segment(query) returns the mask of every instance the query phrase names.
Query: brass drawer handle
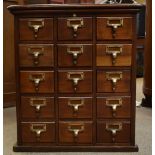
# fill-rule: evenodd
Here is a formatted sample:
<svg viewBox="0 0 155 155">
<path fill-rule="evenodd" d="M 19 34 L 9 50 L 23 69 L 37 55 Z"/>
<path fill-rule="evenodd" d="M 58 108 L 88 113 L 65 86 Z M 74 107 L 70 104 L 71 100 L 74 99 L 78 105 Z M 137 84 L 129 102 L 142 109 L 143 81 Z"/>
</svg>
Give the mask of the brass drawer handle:
<svg viewBox="0 0 155 155">
<path fill-rule="evenodd" d="M 77 37 L 77 32 L 79 27 L 80 29 L 84 24 L 83 18 L 73 17 L 72 18 L 68 18 L 67 21 L 67 27 L 68 27 L 73 29 L 73 37 Z"/>
<path fill-rule="evenodd" d="M 106 130 L 111 132 L 112 136 L 112 141 L 115 142 L 115 137 L 117 133 L 118 132 L 122 130 L 122 123 L 106 123 Z"/>
<path fill-rule="evenodd" d="M 122 79 L 123 75 L 123 73 L 121 72 L 106 72 L 106 79 L 112 81 L 113 92 L 114 91 L 116 90 L 116 85 L 118 81 Z"/>
<path fill-rule="evenodd" d="M 68 54 L 72 54 L 73 58 L 73 64 L 76 65 L 77 63 L 78 56 L 83 53 L 83 46 L 77 45 L 71 45 L 73 46 L 68 46 L 67 48 L 67 52 Z"/>
<path fill-rule="evenodd" d="M 123 106 L 122 105 L 122 99 L 120 98 L 110 98 L 106 99 L 106 106 L 113 108 L 112 109 L 112 113 L 114 117 L 116 114 L 117 107 Z"/>
<path fill-rule="evenodd" d="M 41 133 L 46 132 L 47 128 L 46 130 L 46 124 L 31 124 L 30 127 L 31 132 L 34 132 L 36 135 L 38 142 L 39 140 L 39 139 L 41 135 Z"/>
<path fill-rule="evenodd" d="M 116 31 L 118 27 L 122 27 L 123 25 L 123 19 L 122 18 L 114 17 L 110 17 L 112 18 L 108 18 L 107 21 L 107 26 L 112 27 L 112 35 L 114 39 L 116 36 Z"/>
<path fill-rule="evenodd" d="M 38 32 L 40 28 L 44 27 L 44 20 L 42 19 L 32 19 L 28 21 L 28 27 L 32 28 L 34 32 L 34 37 L 37 38 L 38 36 Z"/>
<path fill-rule="evenodd" d="M 122 46 L 120 45 L 107 45 L 106 48 L 106 54 L 108 54 L 112 56 L 112 64 L 115 65 L 116 61 L 118 55 L 122 53 Z"/>
<path fill-rule="evenodd" d="M 32 55 L 33 57 L 33 59 L 34 65 L 38 65 L 39 63 L 39 56 L 44 54 L 44 48 L 42 47 L 29 47 L 28 49 L 28 53 Z"/>
<path fill-rule="evenodd" d="M 78 112 L 79 108 L 80 107 L 84 105 L 84 99 L 69 99 L 68 102 L 68 106 L 74 107 L 73 108 L 74 112 Z M 77 104 L 77 102 L 78 102 L 78 103 Z"/>
<path fill-rule="evenodd" d="M 35 90 L 38 91 L 39 90 L 39 86 L 40 82 L 44 81 L 45 79 L 45 74 L 43 73 L 37 73 L 29 75 L 29 80 L 33 82 L 35 87 Z"/>
<path fill-rule="evenodd" d="M 84 124 L 69 124 L 68 129 L 68 131 L 72 132 L 74 136 L 75 137 L 76 137 L 80 134 L 79 133 L 84 131 Z"/>
<path fill-rule="evenodd" d="M 84 73 L 82 72 L 68 72 L 67 75 L 67 79 L 72 81 L 73 83 L 74 91 L 78 90 L 77 89 L 77 86 L 79 82 L 79 81 L 84 80 Z"/>
<path fill-rule="evenodd" d="M 46 99 L 42 98 L 30 98 L 30 105 L 33 107 L 35 107 L 35 111 L 38 112 L 40 112 L 41 108 L 41 107 L 45 107 L 46 105 Z"/>
</svg>

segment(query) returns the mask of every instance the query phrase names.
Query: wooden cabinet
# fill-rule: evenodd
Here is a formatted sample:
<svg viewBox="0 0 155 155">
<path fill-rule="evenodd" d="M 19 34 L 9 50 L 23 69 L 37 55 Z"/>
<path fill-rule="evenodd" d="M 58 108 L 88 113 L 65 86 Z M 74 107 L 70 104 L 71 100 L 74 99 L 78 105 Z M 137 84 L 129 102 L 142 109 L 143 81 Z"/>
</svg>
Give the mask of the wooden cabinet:
<svg viewBox="0 0 155 155">
<path fill-rule="evenodd" d="M 17 145 L 13 147 L 15 151 L 84 151 L 138 151 L 138 147 L 135 143 L 135 103 L 136 61 L 136 15 L 142 5 L 86 5 L 48 5 L 14 6 L 8 8 L 15 16 L 16 26 L 16 42 L 15 40 L 16 53 L 17 97 L 17 116 L 18 132 Z"/>
</svg>

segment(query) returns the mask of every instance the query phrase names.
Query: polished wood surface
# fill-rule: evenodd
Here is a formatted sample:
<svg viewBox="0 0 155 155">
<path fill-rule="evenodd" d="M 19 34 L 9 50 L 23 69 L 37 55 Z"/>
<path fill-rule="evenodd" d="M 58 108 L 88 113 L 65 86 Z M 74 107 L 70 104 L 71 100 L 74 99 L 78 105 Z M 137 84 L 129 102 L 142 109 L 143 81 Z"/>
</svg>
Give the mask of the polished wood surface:
<svg viewBox="0 0 155 155">
<path fill-rule="evenodd" d="M 16 55 L 17 93 L 17 144 L 14 148 L 14 151 L 109 151 L 138 151 L 138 147 L 135 144 L 135 86 L 136 76 L 135 72 L 136 56 L 136 15 L 142 5 L 87 5 L 34 5 L 16 6 L 8 8 L 15 15 L 16 21 L 16 39 L 15 46 L 17 51 Z M 35 67 L 31 59 L 31 67 L 30 60 L 25 62 L 30 66 L 20 66 L 19 62 L 23 61 L 23 56 L 19 57 L 20 50 L 19 46 L 29 46 L 32 44 L 39 45 L 53 45 L 53 52 L 54 56 L 46 58 L 47 60 L 53 58 L 53 66 L 41 66 Z M 113 65 L 110 58 L 105 55 L 105 46 L 110 44 L 114 45 L 119 44 L 123 45 L 123 51 L 125 50 L 122 55 L 117 55 L 121 60 L 124 56 L 127 61 L 118 65 Z M 30 110 L 25 112 L 24 117 L 22 117 L 21 104 L 23 112 L 23 106 Z M 115 52 L 120 52 L 121 48 L 109 48 Z M 97 62 L 100 57 L 106 60 L 100 60 L 101 66 L 97 66 Z M 34 22 L 28 25 L 30 19 L 40 19 Z M 21 38 L 21 34 L 27 33 L 25 40 Z M 32 24 L 36 26 L 34 33 L 31 28 Z M 32 98 L 42 98 L 41 100 L 37 99 L 32 101 Z M 17 29 L 22 25 L 25 29 Z M 110 64 L 104 66 L 104 61 Z M 47 26 L 50 22 L 51 27 Z M 98 49 L 99 44 L 102 48 Z M 47 102 L 45 107 L 45 98 Z M 42 58 L 40 54 L 39 60 Z M 38 31 L 37 27 L 40 27 Z M 39 36 L 42 31 L 43 33 Z"/>
<path fill-rule="evenodd" d="M 54 103 L 54 99 L 53 97 L 49 97 L 39 96 L 41 97 L 35 96 L 22 96 L 21 99 L 21 109 L 22 119 L 34 119 L 36 120 L 49 118 L 50 119 L 55 117 L 55 113 L 54 109 L 55 107 Z"/>
<path fill-rule="evenodd" d="M 130 143 L 130 122 L 127 121 L 123 122 L 123 121 L 121 122 L 122 127 L 120 131 L 118 131 L 116 135 L 112 135 L 111 131 L 110 130 L 106 130 L 106 125 L 108 124 L 108 128 L 107 129 L 112 128 L 112 129 L 114 128 L 118 129 L 117 124 L 121 123 L 119 121 L 120 120 L 105 122 L 103 121 L 98 121 L 97 124 L 97 142 L 100 143 L 113 143 L 113 145 L 121 145 L 121 143 L 126 143 Z M 112 125 L 115 124 L 117 125 Z M 128 145 L 130 144 L 126 144 Z"/>
<path fill-rule="evenodd" d="M 108 97 L 103 97 L 97 98 L 97 117 L 100 118 L 130 118 L 131 110 L 130 111 L 131 107 L 131 97 L 127 96 L 124 97 L 120 96 L 114 96 L 112 97 L 108 96 L 110 97 L 106 96 Z M 116 107 L 116 112 L 115 109 L 115 105 Z M 122 103 L 119 103 L 120 102 Z"/>
<path fill-rule="evenodd" d="M 58 46 L 58 66 L 61 67 L 68 67 L 72 66 L 70 67 L 80 66 L 91 67 L 93 62 L 93 46 L 90 44 L 73 44 L 75 45 L 69 44 L 61 44 L 59 45 Z M 80 53 L 78 54 L 77 54 L 76 58 L 74 58 L 74 54 L 76 53 Z"/>
<path fill-rule="evenodd" d="M 93 129 L 92 122 L 74 122 L 76 121 L 72 122 L 61 122 L 60 120 L 59 127 L 59 140 L 61 145 L 66 144 L 64 145 L 70 144 L 74 145 L 87 144 L 87 145 L 92 143 L 93 132 L 92 134 Z M 82 131 L 78 133 L 78 137 L 74 137 L 74 132 L 70 130 L 68 132 L 69 127 L 71 127 L 73 129 L 81 129 L 83 126 L 83 131 Z"/>
<path fill-rule="evenodd" d="M 92 118 L 93 114 L 93 105 L 92 98 L 84 97 L 73 97 L 75 98 L 71 97 L 69 98 L 59 97 L 58 101 L 59 107 L 59 117 L 62 118 Z"/>
<path fill-rule="evenodd" d="M 20 19 L 19 23 L 20 35 L 20 39 L 21 41 L 32 40 L 53 40 L 53 20 L 54 19 L 50 18 L 45 19 L 44 17 L 43 21 L 41 18 L 27 18 L 29 19 L 22 18 L 24 19 Z M 37 37 L 35 37 L 35 32 L 34 27 L 29 27 L 31 26 L 35 26 L 36 24 L 36 26 L 40 25 L 43 26 L 39 28 L 37 34 L 36 32 Z"/>
<path fill-rule="evenodd" d="M 118 44 L 112 44 L 106 45 L 108 44 L 97 44 L 96 51 L 97 49 L 97 60 L 96 65 L 99 66 L 131 66 L 132 44 L 127 44 L 129 45 L 125 44 L 126 45 Z M 116 57 L 115 59 L 115 53 L 117 50 Z"/>
<path fill-rule="evenodd" d="M 123 40 L 121 39 L 126 40 L 132 39 L 132 32 L 133 34 L 132 27 L 132 18 L 130 17 L 125 17 L 121 15 L 121 18 L 117 15 L 116 17 L 113 15 L 109 15 L 111 14 L 107 15 L 110 17 L 97 17 L 97 40 L 118 40 L 116 39 Z M 123 23 L 122 26 L 118 26 L 118 28 L 114 31 L 116 32 L 113 32 L 113 28 L 110 26 L 108 26 L 108 24 L 109 20 L 111 24 L 115 23 L 119 24 L 121 23 L 121 19 L 122 19 L 123 19 Z"/>
<path fill-rule="evenodd" d="M 54 56 L 53 45 L 51 44 L 36 44 L 38 45 L 34 44 L 21 44 L 20 43 L 19 48 L 20 67 L 43 67 L 48 66 L 52 67 L 54 64 Z"/>
<path fill-rule="evenodd" d="M 126 71 L 120 70 L 113 70 L 103 71 L 101 70 L 97 72 L 97 92 L 102 92 L 106 93 L 109 92 L 107 93 L 117 92 L 121 93 L 126 92 L 130 92 L 131 76 L 130 71 L 124 70 Z M 114 88 L 113 85 L 112 80 L 114 79 L 111 79 L 116 77 L 117 78 L 118 76 L 118 79 L 116 83 L 115 90 L 112 89 Z M 110 74 L 108 73 L 113 73 L 112 78 L 108 79 L 107 76 L 108 75 Z M 120 80 L 120 75 L 122 75 L 122 77 Z"/>
<path fill-rule="evenodd" d="M 53 93 L 54 91 L 54 73 L 51 71 L 21 71 L 20 74 L 20 78 L 21 92 L 24 93 Z M 35 85 L 35 81 L 39 80 L 37 87 L 36 85 Z"/>
<path fill-rule="evenodd" d="M 28 145 L 30 145 L 27 143 L 36 143 L 37 146 L 37 143 L 53 143 L 55 140 L 55 123 L 51 122 L 47 123 L 44 123 L 40 122 L 42 123 L 36 122 L 38 123 L 34 122 L 36 123 L 22 123 L 21 126 L 22 134 L 22 138 L 23 144 Z M 39 137 L 37 137 L 37 132 L 34 132 L 40 129 L 43 129 L 44 125 L 46 129 L 44 132 L 43 131 Z M 34 130 L 31 130 L 31 127 L 32 125 Z"/>
</svg>

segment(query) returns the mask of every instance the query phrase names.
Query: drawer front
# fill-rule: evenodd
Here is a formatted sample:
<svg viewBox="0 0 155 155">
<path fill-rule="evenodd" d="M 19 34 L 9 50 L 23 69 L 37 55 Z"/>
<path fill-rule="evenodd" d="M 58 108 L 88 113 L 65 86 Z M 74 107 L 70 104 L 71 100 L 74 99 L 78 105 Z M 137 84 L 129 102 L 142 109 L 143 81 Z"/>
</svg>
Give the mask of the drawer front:
<svg viewBox="0 0 155 155">
<path fill-rule="evenodd" d="M 105 97 L 97 98 L 97 117 L 100 118 L 130 118 L 130 109 L 131 101 L 131 97 L 114 96 L 110 97 Z"/>
<path fill-rule="evenodd" d="M 97 143 L 107 143 L 112 144 L 112 142 L 115 146 L 116 143 L 130 143 L 130 122 L 126 121 L 98 121 L 97 124 Z"/>
<path fill-rule="evenodd" d="M 95 65 L 100 66 L 131 66 L 131 59 L 132 49 L 132 45 L 130 44 L 125 45 L 119 44 L 98 44 L 97 47 L 97 58 L 96 62 L 97 64 Z"/>
<path fill-rule="evenodd" d="M 59 107 L 59 117 L 62 118 L 92 118 L 92 98 L 80 97 L 75 97 L 65 98 L 61 97 L 58 99 Z"/>
<path fill-rule="evenodd" d="M 59 143 L 65 144 L 69 143 L 67 144 L 73 144 L 75 143 L 76 145 L 81 144 L 88 144 L 86 143 L 91 144 L 92 142 L 92 122 L 60 122 L 59 125 Z"/>
<path fill-rule="evenodd" d="M 46 40 L 48 41 L 53 40 L 53 19 L 51 18 L 23 18 L 19 19 L 19 28 L 20 36 L 20 40 L 24 41 L 31 40 L 39 40 L 46 41 Z"/>
<path fill-rule="evenodd" d="M 68 66 L 66 67 L 75 66 L 92 66 L 92 45 L 88 45 L 74 44 L 69 44 L 67 45 L 58 45 L 58 65 L 62 67 L 65 66 L 63 67 Z"/>
<path fill-rule="evenodd" d="M 124 39 L 128 40 L 132 39 L 133 34 L 132 33 L 133 30 L 132 17 L 115 17 L 109 16 L 111 17 L 98 17 L 97 20 L 97 40 L 111 40 L 116 39 L 117 41 L 117 39 L 121 40 Z"/>
<path fill-rule="evenodd" d="M 55 109 L 54 102 L 54 98 L 52 97 L 41 97 L 33 96 L 25 97 L 27 96 L 22 96 L 21 99 L 21 112 L 22 118 L 32 118 L 36 119 L 45 118 L 54 118 L 55 116 L 55 112 L 54 107 Z"/>
<path fill-rule="evenodd" d="M 92 91 L 92 71 L 80 70 L 81 71 L 74 70 L 76 71 L 59 71 L 58 76 L 59 76 L 58 78 L 59 82 L 58 83 L 59 93 L 91 93 Z"/>
<path fill-rule="evenodd" d="M 119 92 L 121 93 L 126 92 L 130 92 L 130 71 L 126 70 L 113 70 L 107 71 L 103 70 L 105 71 L 97 71 L 97 92 L 102 92 L 106 93 Z"/>
<path fill-rule="evenodd" d="M 39 122 L 36 123 L 32 122 L 33 123 L 28 122 L 26 123 L 21 123 L 21 128 L 22 142 L 25 143 L 51 143 L 55 142 L 55 123 L 53 122 L 49 123 Z"/>
<path fill-rule="evenodd" d="M 24 93 L 50 93 L 54 92 L 54 73 L 51 71 L 21 71 L 20 74 L 20 82 L 21 92 Z"/>
<path fill-rule="evenodd" d="M 58 18 L 58 40 L 91 40 L 92 38 L 92 18 L 90 17 L 67 17 L 65 18 Z"/>
<path fill-rule="evenodd" d="M 20 44 L 19 47 L 19 56 L 20 66 L 23 67 L 52 67 L 54 64 L 54 56 L 53 45 L 37 44 L 38 45 L 34 44 Z"/>
</svg>

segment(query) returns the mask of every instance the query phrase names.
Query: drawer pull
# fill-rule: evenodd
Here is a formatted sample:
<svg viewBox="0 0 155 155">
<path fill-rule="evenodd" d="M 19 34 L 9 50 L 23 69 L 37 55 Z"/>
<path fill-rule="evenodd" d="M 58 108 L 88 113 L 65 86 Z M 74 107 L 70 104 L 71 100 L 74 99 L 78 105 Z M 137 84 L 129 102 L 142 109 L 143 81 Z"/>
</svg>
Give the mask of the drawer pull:
<svg viewBox="0 0 155 155">
<path fill-rule="evenodd" d="M 117 133 L 118 132 L 122 130 L 122 123 L 106 123 L 106 130 L 111 132 L 112 134 L 112 138 L 113 136 L 112 141 L 115 142 L 115 137 Z"/>
<path fill-rule="evenodd" d="M 32 55 L 33 57 L 34 65 L 38 65 L 39 63 L 39 57 L 41 54 L 42 56 L 44 52 L 44 48 L 42 47 L 29 47 L 28 49 L 28 53 Z"/>
<path fill-rule="evenodd" d="M 117 115 L 116 114 L 117 107 L 123 106 L 122 105 L 122 99 L 120 98 L 109 98 L 107 99 L 106 100 L 106 106 L 113 108 L 112 109 L 113 116 Z"/>
<path fill-rule="evenodd" d="M 35 107 L 36 112 L 40 112 L 41 108 L 41 107 L 45 107 L 46 105 L 46 99 L 42 98 L 30 98 L 30 105 L 33 107 Z"/>
<path fill-rule="evenodd" d="M 37 140 L 39 141 L 39 139 L 41 135 L 41 133 L 46 132 L 46 124 L 31 124 L 30 129 L 32 132 L 36 133 Z"/>
<path fill-rule="evenodd" d="M 38 36 L 38 32 L 40 28 L 44 27 L 44 20 L 42 19 L 33 19 L 28 21 L 28 26 L 33 29 L 34 33 L 34 37 L 37 38 Z"/>
<path fill-rule="evenodd" d="M 44 81 L 45 79 L 45 74 L 43 73 L 39 73 L 37 74 L 32 74 L 29 76 L 29 80 L 33 82 L 34 84 L 36 92 L 37 91 L 39 90 L 39 86 L 40 82 Z"/>
<path fill-rule="evenodd" d="M 74 112 L 78 112 L 79 108 L 79 107 L 84 105 L 84 99 L 69 99 L 68 102 L 68 106 L 74 107 L 73 108 Z M 77 104 L 77 102 L 78 102 L 78 103 Z"/>
<path fill-rule="evenodd" d="M 68 72 L 67 74 L 67 78 L 68 80 L 72 80 L 74 89 L 74 91 L 77 91 L 77 86 L 79 82 L 79 81 L 84 80 L 84 73 L 82 72 Z"/>
<path fill-rule="evenodd" d="M 73 58 L 73 64 L 76 65 L 77 63 L 78 56 L 83 53 L 83 46 L 68 46 L 67 48 L 67 52 L 68 54 L 72 54 Z"/>
<path fill-rule="evenodd" d="M 78 136 L 80 132 L 84 131 L 84 125 L 82 124 L 71 124 L 68 126 L 68 130 L 71 132 L 73 132 L 74 137 L 77 137 Z"/>
<path fill-rule="evenodd" d="M 121 80 L 123 75 L 122 76 L 122 72 L 106 72 L 106 79 L 112 81 L 112 88 L 114 92 L 116 89 L 116 85 L 119 80 Z"/>
<path fill-rule="evenodd" d="M 77 37 L 77 32 L 79 27 L 80 29 L 84 24 L 83 18 L 80 18 L 75 17 L 71 18 L 68 18 L 67 21 L 67 27 L 72 28 L 73 28 L 73 37 Z"/>
<path fill-rule="evenodd" d="M 108 18 L 107 21 L 107 26 L 108 26 L 112 28 L 112 35 L 114 39 L 116 36 L 116 31 L 118 27 L 122 27 L 123 25 L 123 20 L 124 19 L 120 18 L 115 17 L 117 18 L 113 17 L 112 18 Z"/>
<path fill-rule="evenodd" d="M 122 53 L 122 46 L 116 45 L 110 45 L 106 46 L 106 54 L 108 54 L 112 56 L 112 64 L 115 65 L 116 61 L 118 55 Z"/>
</svg>

